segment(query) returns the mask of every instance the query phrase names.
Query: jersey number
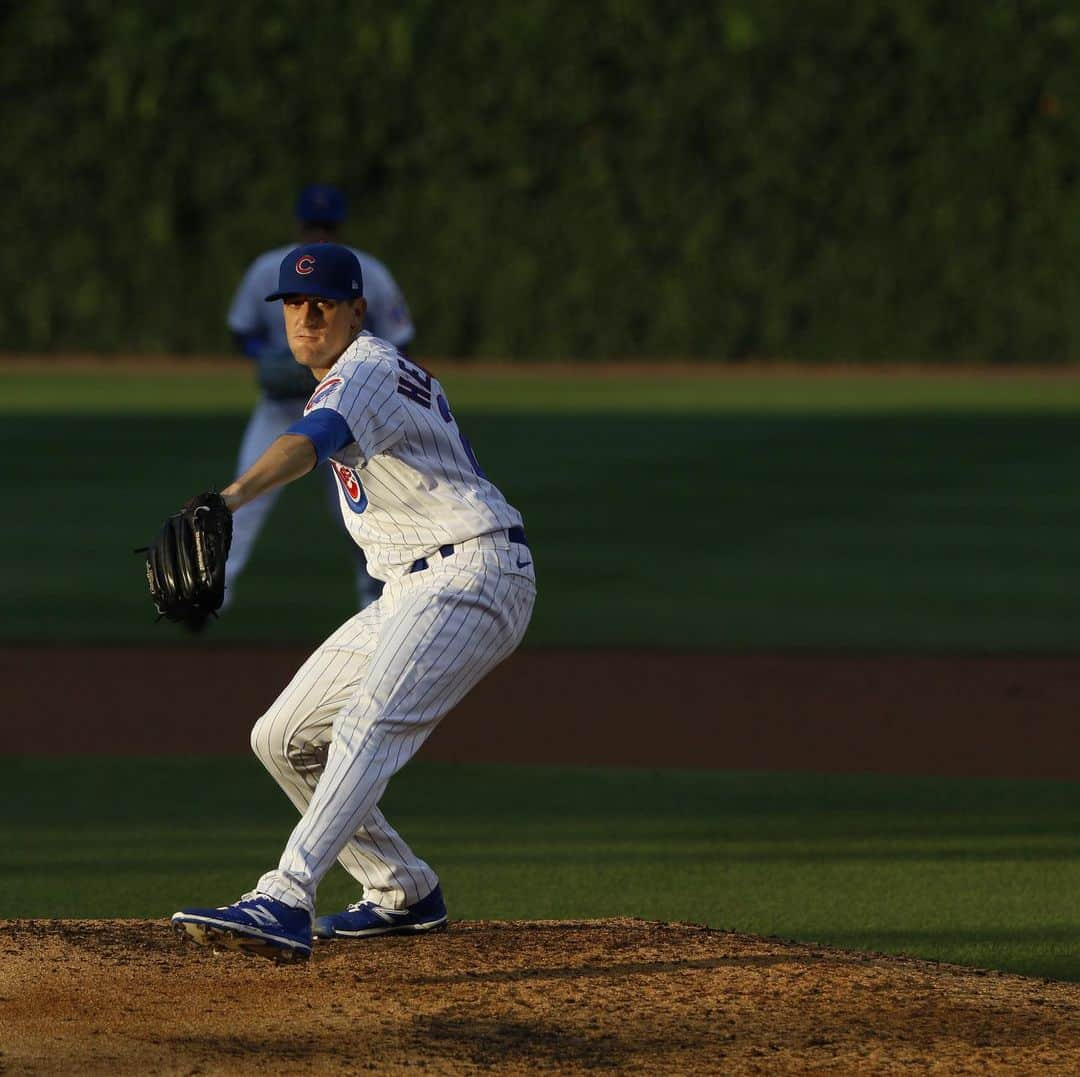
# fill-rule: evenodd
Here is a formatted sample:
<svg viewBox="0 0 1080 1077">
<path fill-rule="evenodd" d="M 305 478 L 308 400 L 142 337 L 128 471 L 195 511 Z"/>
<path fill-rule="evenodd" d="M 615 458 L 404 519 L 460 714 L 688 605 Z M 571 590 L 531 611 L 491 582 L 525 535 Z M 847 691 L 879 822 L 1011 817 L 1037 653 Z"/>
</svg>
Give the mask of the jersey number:
<svg viewBox="0 0 1080 1077">
<path fill-rule="evenodd" d="M 482 478 L 486 478 L 471 444 L 459 427 L 458 434 L 461 445 L 472 467 L 477 475 Z M 437 398 L 438 409 L 445 422 L 450 423 L 455 420 L 445 397 L 440 394 Z"/>
<path fill-rule="evenodd" d="M 425 408 L 430 409 L 432 404 L 431 387 L 432 380 L 430 375 L 399 358 L 398 365 L 400 372 L 397 388 L 397 392 Z M 480 466 L 472 446 L 459 427 L 458 434 L 461 445 L 475 473 L 482 478 L 486 478 Z M 454 418 L 445 397 L 440 394 L 437 398 L 438 410 L 447 424 L 453 422 Z"/>
</svg>

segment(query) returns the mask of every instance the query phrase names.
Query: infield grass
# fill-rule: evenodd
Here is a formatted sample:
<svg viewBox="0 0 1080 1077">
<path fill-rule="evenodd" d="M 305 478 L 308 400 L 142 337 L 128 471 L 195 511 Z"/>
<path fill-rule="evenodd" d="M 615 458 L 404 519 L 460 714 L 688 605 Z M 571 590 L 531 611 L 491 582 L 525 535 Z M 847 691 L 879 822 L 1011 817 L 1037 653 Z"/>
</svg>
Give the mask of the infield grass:
<svg viewBox="0 0 1080 1077">
<path fill-rule="evenodd" d="M 1080 980 L 1080 783 L 1021 781 L 438 765 L 418 762 L 395 778 L 382 806 L 417 851 L 437 867 L 455 918 L 583 918 L 631 915 L 936 959 L 1063 979 Z M 166 917 L 182 905 L 232 902 L 274 863 L 296 816 L 255 760 L 0 760 L 0 772 L 5 802 L 0 829 L 5 885 L 0 891 L 0 917 Z M 358 897 L 351 880 L 336 867 L 320 890 L 320 908 L 326 912 Z"/>
</svg>

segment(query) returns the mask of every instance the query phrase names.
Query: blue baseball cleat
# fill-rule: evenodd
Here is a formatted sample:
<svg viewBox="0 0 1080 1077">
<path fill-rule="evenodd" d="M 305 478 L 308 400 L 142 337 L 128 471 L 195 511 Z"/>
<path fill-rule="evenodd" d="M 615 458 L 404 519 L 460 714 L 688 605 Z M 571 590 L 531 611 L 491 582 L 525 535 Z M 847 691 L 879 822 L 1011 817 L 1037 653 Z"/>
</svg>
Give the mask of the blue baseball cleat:
<svg viewBox="0 0 1080 1077">
<path fill-rule="evenodd" d="M 305 909 L 295 908 L 264 894 L 253 892 L 245 895 L 235 904 L 217 908 L 188 908 L 175 913 L 171 919 L 174 931 L 182 937 L 189 937 L 200 944 L 243 951 L 280 962 L 302 961 L 310 957 L 312 946 L 311 916 Z"/>
<path fill-rule="evenodd" d="M 436 887 L 427 897 L 410 907 L 399 910 L 386 909 L 367 900 L 352 904 L 345 911 L 316 919 L 313 929 L 314 937 L 321 939 L 348 938 L 363 938 L 389 934 L 406 934 L 430 931 L 445 930 L 448 920 L 447 912 L 440 888 Z"/>
</svg>

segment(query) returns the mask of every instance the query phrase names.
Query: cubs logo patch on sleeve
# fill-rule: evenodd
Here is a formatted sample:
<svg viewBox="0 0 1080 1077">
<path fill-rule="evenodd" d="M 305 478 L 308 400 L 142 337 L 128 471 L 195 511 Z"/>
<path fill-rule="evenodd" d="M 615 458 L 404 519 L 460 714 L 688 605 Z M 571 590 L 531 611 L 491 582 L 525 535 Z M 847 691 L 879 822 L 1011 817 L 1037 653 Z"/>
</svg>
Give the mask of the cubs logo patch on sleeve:
<svg viewBox="0 0 1080 1077">
<path fill-rule="evenodd" d="M 305 406 L 304 410 L 304 414 L 309 413 L 314 407 L 328 396 L 334 389 L 343 384 L 343 378 L 335 376 L 324 381 L 319 384 Z"/>
<path fill-rule="evenodd" d="M 358 513 L 364 512 L 368 505 L 368 499 L 355 469 L 331 460 L 330 462 L 345 495 L 346 502 L 352 511 Z"/>
</svg>

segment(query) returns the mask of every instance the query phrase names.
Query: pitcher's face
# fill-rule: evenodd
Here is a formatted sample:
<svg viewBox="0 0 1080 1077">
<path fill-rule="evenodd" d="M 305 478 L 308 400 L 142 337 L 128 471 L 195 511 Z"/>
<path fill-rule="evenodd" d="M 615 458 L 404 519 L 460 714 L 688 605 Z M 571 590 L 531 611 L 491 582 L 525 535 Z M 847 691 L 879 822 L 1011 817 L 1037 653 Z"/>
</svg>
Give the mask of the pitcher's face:
<svg viewBox="0 0 1080 1077">
<path fill-rule="evenodd" d="M 287 295 L 282 299 L 288 344 L 297 362 L 314 370 L 328 370 L 360 332 L 366 310 L 365 299 L 341 300 L 302 295 Z"/>
</svg>

